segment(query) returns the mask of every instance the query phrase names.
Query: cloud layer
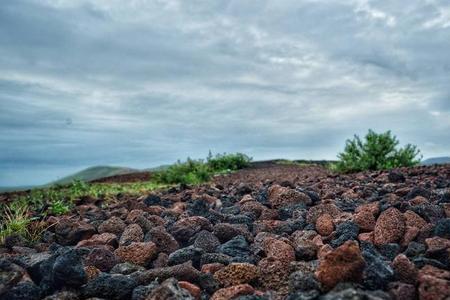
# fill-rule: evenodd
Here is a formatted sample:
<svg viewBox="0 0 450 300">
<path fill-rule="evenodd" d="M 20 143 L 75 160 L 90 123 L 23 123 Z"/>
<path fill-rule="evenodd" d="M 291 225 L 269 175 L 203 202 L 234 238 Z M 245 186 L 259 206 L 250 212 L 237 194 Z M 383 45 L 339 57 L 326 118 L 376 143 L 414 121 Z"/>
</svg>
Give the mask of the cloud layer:
<svg viewBox="0 0 450 300">
<path fill-rule="evenodd" d="M 87 166 L 102 164 L 123 165 L 143 168 L 172 162 L 179 158 L 205 156 L 209 149 L 218 152 L 244 151 L 257 159 L 281 157 L 292 158 L 333 159 L 342 148 L 344 140 L 355 133 L 364 134 L 369 127 L 379 131 L 392 129 L 401 141 L 417 144 L 426 157 L 450 154 L 450 6 L 447 1 L 426 1 L 412 0 L 407 3 L 363 0 L 346 1 L 304 0 L 219 1 L 199 0 L 129 0 L 5 0 L 0 7 L 0 179 L 0 185 L 40 184 Z"/>
</svg>

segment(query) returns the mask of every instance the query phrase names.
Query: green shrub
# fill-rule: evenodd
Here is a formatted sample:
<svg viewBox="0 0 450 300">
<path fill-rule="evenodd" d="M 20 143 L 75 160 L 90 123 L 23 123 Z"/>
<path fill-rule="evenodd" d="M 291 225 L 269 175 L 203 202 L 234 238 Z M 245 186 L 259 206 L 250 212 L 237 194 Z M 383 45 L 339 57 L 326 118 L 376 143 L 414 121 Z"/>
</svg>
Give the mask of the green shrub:
<svg viewBox="0 0 450 300">
<path fill-rule="evenodd" d="M 158 183 L 169 184 L 197 184 L 208 181 L 216 174 L 238 170 L 250 166 L 251 158 L 246 155 L 240 153 L 232 154 L 219 154 L 214 156 L 210 153 L 205 161 L 201 159 L 195 160 L 188 158 L 186 162 L 179 161 L 166 169 L 154 173 L 153 179 Z"/>
<path fill-rule="evenodd" d="M 207 160 L 207 164 L 210 169 L 215 172 L 220 172 L 230 170 L 228 171 L 233 171 L 237 170 L 242 169 L 249 166 L 252 159 L 248 156 L 244 154 L 240 153 L 232 154 L 218 154 L 214 157 L 210 151 Z"/>
<path fill-rule="evenodd" d="M 420 161 L 420 152 L 416 146 L 409 144 L 402 148 L 398 148 L 399 142 L 395 136 L 389 131 L 384 133 L 378 134 L 371 130 L 367 134 L 362 141 L 356 134 L 353 140 L 347 140 L 344 151 L 338 155 L 339 160 L 336 165 L 336 169 L 341 172 L 354 172 L 366 170 L 378 170 L 389 169 L 399 167 L 407 167 L 417 165 Z"/>
</svg>

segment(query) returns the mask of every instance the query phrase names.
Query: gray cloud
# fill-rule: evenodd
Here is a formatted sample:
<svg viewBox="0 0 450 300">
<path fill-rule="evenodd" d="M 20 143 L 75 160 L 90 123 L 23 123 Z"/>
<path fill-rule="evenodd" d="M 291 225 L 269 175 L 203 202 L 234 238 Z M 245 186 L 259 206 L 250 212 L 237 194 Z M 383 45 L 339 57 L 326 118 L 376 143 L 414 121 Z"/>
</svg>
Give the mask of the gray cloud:
<svg viewBox="0 0 450 300">
<path fill-rule="evenodd" d="M 209 149 L 218 152 L 245 151 L 257 159 L 280 157 L 295 158 L 334 158 L 346 139 L 355 133 L 363 134 L 370 128 L 381 130 L 393 129 L 402 142 L 416 143 L 426 157 L 450 154 L 450 108 L 450 57 L 447 52 L 450 46 L 450 6 L 444 1 L 410 1 L 406 3 L 360 0 L 346 1 L 304 0 L 225 1 L 139 0 L 130 1 L 108 0 L 5 0 L 0 9 L 0 185 L 40 184 L 84 167 L 99 164 L 123 165 L 142 168 L 172 162 L 179 158 L 205 156 Z"/>
</svg>

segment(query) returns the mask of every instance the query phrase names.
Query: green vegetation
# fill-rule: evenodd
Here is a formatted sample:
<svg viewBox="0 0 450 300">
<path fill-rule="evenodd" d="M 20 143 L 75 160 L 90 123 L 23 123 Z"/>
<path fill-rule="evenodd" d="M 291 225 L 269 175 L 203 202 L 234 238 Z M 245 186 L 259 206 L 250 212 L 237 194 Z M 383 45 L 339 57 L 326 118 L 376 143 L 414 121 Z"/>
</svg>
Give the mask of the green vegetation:
<svg viewBox="0 0 450 300">
<path fill-rule="evenodd" d="M 197 184 L 205 182 L 211 179 L 214 175 L 226 173 L 238 170 L 249 166 L 252 159 L 246 155 L 241 153 L 231 154 L 218 154 L 214 156 L 210 152 L 206 160 L 201 159 L 195 160 L 189 158 L 184 162 L 179 161 L 165 169 L 155 173 L 154 178 L 158 183 L 165 184 Z"/>
<path fill-rule="evenodd" d="M 339 161 L 331 168 L 341 172 L 356 172 L 366 170 L 378 170 L 389 169 L 399 167 L 407 167 L 416 165 L 420 163 L 420 152 L 416 146 L 409 144 L 402 148 L 398 147 L 399 143 L 396 136 L 392 135 L 390 131 L 384 133 L 378 134 L 371 130 L 367 134 L 362 141 L 356 134 L 353 140 L 347 140 L 344 151 L 338 155 Z"/>
</svg>

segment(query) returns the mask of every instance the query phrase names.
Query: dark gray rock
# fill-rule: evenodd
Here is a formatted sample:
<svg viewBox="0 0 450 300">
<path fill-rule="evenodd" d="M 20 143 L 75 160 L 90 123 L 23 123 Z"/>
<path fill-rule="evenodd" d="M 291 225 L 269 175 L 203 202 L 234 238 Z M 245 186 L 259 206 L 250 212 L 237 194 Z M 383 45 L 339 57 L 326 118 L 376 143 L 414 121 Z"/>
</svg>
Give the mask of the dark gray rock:
<svg viewBox="0 0 450 300">
<path fill-rule="evenodd" d="M 190 246 L 188 247 L 179 249 L 169 255 L 169 259 L 168 262 L 169 266 L 172 266 L 181 264 L 188 261 L 192 261 L 194 267 L 199 267 L 200 265 L 200 260 L 203 253 L 204 253 L 203 249 L 194 247 L 195 246 Z"/>
<path fill-rule="evenodd" d="M 344 241 L 351 240 L 356 240 L 358 236 L 359 230 L 359 226 L 353 222 L 351 221 L 347 221 L 337 225 L 334 236 L 334 238 L 331 242 L 330 245 L 335 248 L 340 246 L 346 242 Z"/>
<path fill-rule="evenodd" d="M 33 282 L 29 281 L 25 281 L 18 284 L 12 288 L 8 290 L 3 294 L 0 294 L 0 300 L 37 300 L 41 299 L 42 293 L 38 286 L 36 286 Z"/>
<path fill-rule="evenodd" d="M 137 282 L 132 278 L 128 276 L 119 274 L 111 274 L 101 273 L 98 277 L 89 282 L 82 287 L 82 293 L 84 297 L 98 297 L 108 299 L 118 300 L 125 299 L 129 299 L 134 289 L 137 285 Z"/>
<path fill-rule="evenodd" d="M 256 263 L 256 259 L 253 256 L 251 252 L 250 247 L 245 238 L 241 235 L 235 237 L 229 241 L 223 244 L 218 248 L 218 252 L 225 254 L 231 257 L 233 262 L 246 262 L 254 264 Z"/>
<path fill-rule="evenodd" d="M 437 236 L 448 239 L 450 238 L 450 218 L 446 218 L 438 221 L 434 229 L 434 235 Z"/>
<path fill-rule="evenodd" d="M 216 252 L 216 249 L 220 246 L 220 242 L 218 238 L 212 233 L 204 230 L 198 233 L 194 242 L 194 247 L 202 249 L 206 253 L 212 253 Z"/>
</svg>

